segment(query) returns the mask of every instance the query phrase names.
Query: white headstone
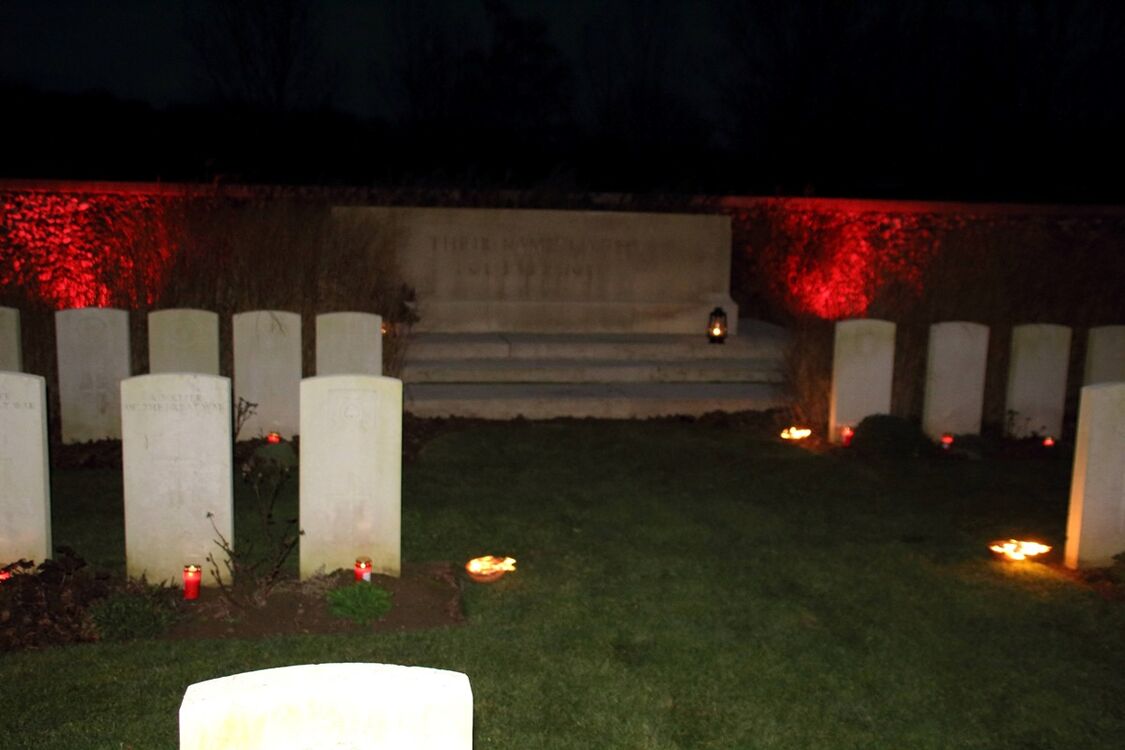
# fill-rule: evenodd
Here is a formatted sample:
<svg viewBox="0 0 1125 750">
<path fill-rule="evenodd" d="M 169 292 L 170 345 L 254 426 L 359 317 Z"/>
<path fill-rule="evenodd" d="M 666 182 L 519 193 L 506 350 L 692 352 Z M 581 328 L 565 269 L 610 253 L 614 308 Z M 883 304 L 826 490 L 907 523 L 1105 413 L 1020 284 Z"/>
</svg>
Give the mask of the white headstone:
<svg viewBox="0 0 1125 750">
<path fill-rule="evenodd" d="M 300 476 L 300 574 L 303 580 L 319 572 L 352 567 L 358 556 L 371 557 L 374 572 L 397 576 L 400 571 L 402 398 L 402 381 L 388 377 L 340 375 L 312 377 L 301 382 Z"/>
<path fill-rule="evenodd" d="M 834 359 L 829 408 L 829 437 L 832 442 L 841 442 L 841 427 L 854 427 L 867 416 L 890 413 L 894 356 L 895 323 L 873 319 L 855 319 L 837 322 L 835 329 Z"/>
<path fill-rule="evenodd" d="M 969 322 L 944 322 L 930 326 L 923 414 L 923 431 L 936 441 L 945 433 L 956 435 L 980 433 L 982 415 L 989 334 L 988 326 Z"/>
<path fill-rule="evenodd" d="M 7 371 L 18 372 L 22 371 L 22 355 L 20 321 L 19 310 L 12 308 L 0 307 L 0 371 Z"/>
<path fill-rule="evenodd" d="M 229 379 L 223 377 L 195 374 L 160 374 L 133 377 L 122 382 L 123 466 L 127 572 L 130 577 L 146 576 L 149 582 L 167 581 L 180 586 L 185 564 L 203 565 L 203 585 L 214 584 L 206 558 L 212 553 L 224 573 L 224 555 L 216 540 L 220 533 L 233 545 L 231 408 Z"/>
<path fill-rule="evenodd" d="M 41 376 L 10 372 L 0 372 L 0 566 L 21 559 L 28 559 L 38 563 L 51 556 L 51 537 L 45 379 Z"/>
<path fill-rule="evenodd" d="M 192 309 L 169 309 L 150 312 L 148 316 L 149 368 L 151 374 L 179 372 L 219 375 L 219 341 L 218 314 L 209 311 Z"/>
<path fill-rule="evenodd" d="M 130 358 L 128 314 L 125 310 L 105 308 L 83 308 L 59 311 L 55 313 L 61 429 L 63 443 L 71 443 L 121 437 L 120 382 L 130 376 Z"/>
<path fill-rule="evenodd" d="M 472 750 L 473 699 L 468 677 L 463 673 L 429 668 L 367 663 L 337 663 L 282 667 L 238 674 L 189 685 L 179 711 L 179 750 L 259 750 L 306 749 L 374 750 L 388 748 L 419 750 Z"/>
<path fill-rule="evenodd" d="M 316 319 L 316 375 L 358 374 L 367 375 L 382 375 L 382 348 L 381 317 L 375 314 L 351 312 L 319 314 Z"/>
<path fill-rule="evenodd" d="M 1065 563 L 1068 568 L 1108 567 L 1114 564 L 1114 556 L 1125 552 L 1125 471 L 1122 466 L 1125 455 L 1125 382 L 1084 386 L 1081 392 L 1065 549 Z"/>
<path fill-rule="evenodd" d="M 1046 324 L 1016 325 L 1012 330 L 1011 352 L 1007 387 L 1006 408 L 1009 436 L 1020 438 L 1036 435 L 1057 437 L 1061 434 L 1069 358 L 1071 329 L 1065 326 Z"/>
<path fill-rule="evenodd" d="M 1090 328 L 1088 335 L 1084 377 L 1084 385 L 1118 382 L 1125 382 L 1125 325 L 1115 325 Z"/>
<path fill-rule="evenodd" d="M 254 311 L 233 315 L 234 388 L 235 402 L 240 398 L 257 405 L 256 413 L 247 420 L 237 439 L 252 439 L 276 432 L 286 439 L 298 432 L 301 371 L 301 319 L 299 314 L 279 311 Z"/>
</svg>

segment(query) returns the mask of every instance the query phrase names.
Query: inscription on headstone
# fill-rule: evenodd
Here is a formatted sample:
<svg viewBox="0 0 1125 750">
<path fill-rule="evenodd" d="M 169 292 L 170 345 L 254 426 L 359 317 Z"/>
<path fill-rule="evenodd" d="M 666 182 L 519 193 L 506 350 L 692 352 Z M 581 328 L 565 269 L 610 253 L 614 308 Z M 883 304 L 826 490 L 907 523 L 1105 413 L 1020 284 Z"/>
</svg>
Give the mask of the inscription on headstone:
<svg viewBox="0 0 1125 750">
<path fill-rule="evenodd" d="M 178 586 L 182 581 L 182 570 L 187 563 L 204 566 L 203 585 L 214 584 L 206 557 L 212 553 L 223 571 L 224 555 L 216 540 L 220 534 L 233 544 L 232 513 L 231 405 L 229 379 L 201 374 L 160 374 L 134 377 L 122 382 L 123 460 L 127 572 L 130 577 L 145 575 L 150 582 L 169 581 Z"/>
<path fill-rule="evenodd" d="M 127 311 L 106 308 L 82 308 L 59 311 L 55 313 L 61 427 L 63 443 L 71 443 L 103 439 L 121 438 L 119 383 L 130 374 L 130 354 Z"/>
<path fill-rule="evenodd" d="M 12 372 L 0 372 L 0 565 L 26 558 L 38 563 L 51 556 L 51 524 L 50 513 L 45 379 L 39 376 Z"/>
<path fill-rule="evenodd" d="M 276 311 L 254 311 L 233 315 L 234 389 L 236 403 L 240 398 L 257 405 L 257 410 L 245 424 L 237 439 L 250 439 L 276 432 L 288 439 L 298 431 L 301 372 L 301 317 L 295 313 Z"/>
<path fill-rule="evenodd" d="M 396 576 L 400 574 L 402 381 L 386 377 L 340 375 L 312 377 L 301 382 L 301 428 L 300 523 L 303 534 L 300 543 L 300 572 L 303 579 L 322 572 L 351 566 L 359 555 L 372 557 L 374 572 Z"/>
<path fill-rule="evenodd" d="M 219 348 L 218 315 L 210 311 L 190 309 L 170 309 L 150 312 L 148 316 L 149 360 L 151 374 L 184 372 L 219 375 Z"/>
</svg>

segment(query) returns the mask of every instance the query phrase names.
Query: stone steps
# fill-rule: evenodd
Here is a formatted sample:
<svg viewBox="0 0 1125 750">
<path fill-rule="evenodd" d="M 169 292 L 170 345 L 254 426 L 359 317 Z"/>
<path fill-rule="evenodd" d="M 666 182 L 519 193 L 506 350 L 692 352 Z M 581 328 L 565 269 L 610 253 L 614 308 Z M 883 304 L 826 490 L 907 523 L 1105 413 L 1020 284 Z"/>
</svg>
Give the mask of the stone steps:
<svg viewBox="0 0 1125 750">
<path fill-rule="evenodd" d="M 782 375 L 772 360 L 622 360 L 566 359 L 532 360 L 521 359 L 505 360 L 486 359 L 440 360 L 435 359 L 410 363 L 404 366 L 403 381 L 409 383 L 607 383 L 630 382 L 734 382 L 776 383 L 782 381 Z"/>
<path fill-rule="evenodd" d="M 432 360 L 501 359 L 524 360 L 699 360 L 703 359 L 724 361 L 754 358 L 781 359 L 784 342 L 783 334 L 764 330 L 759 336 L 752 333 L 729 338 L 723 345 L 711 344 L 702 336 L 637 334 L 633 335 L 599 334 L 585 336 L 565 334 L 465 334 L 429 333 L 412 335 L 407 353 L 407 365 Z"/>
<path fill-rule="evenodd" d="M 574 417 L 631 418 L 764 409 L 781 405 L 785 334 L 782 328 L 748 319 L 739 323 L 740 333 L 720 345 L 710 344 L 704 335 L 611 334 L 471 334 L 425 333 L 412 335 L 402 373 L 406 412 L 425 417 L 465 416 L 496 419 Z"/>
<path fill-rule="evenodd" d="M 561 417 L 623 419 L 684 415 L 697 416 L 716 411 L 729 412 L 763 410 L 779 407 L 785 404 L 781 388 L 774 384 L 756 383 L 647 383 L 525 384 L 491 383 L 461 384 L 417 383 L 404 386 L 404 409 L 417 417 L 468 417 L 490 419 L 547 419 Z"/>
</svg>

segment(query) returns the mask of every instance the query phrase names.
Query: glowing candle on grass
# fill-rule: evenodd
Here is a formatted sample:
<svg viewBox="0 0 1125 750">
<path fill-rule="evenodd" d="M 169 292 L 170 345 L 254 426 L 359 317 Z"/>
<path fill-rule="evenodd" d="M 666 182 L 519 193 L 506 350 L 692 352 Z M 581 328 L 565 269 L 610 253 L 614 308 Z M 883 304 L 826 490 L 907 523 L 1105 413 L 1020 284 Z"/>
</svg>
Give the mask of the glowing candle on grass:
<svg viewBox="0 0 1125 750">
<path fill-rule="evenodd" d="M 12 576 L 11 572 L 3 569 L 0 573 L 0 582 L 2 582 L 10 579 Z"/>
<path fill-rule="evenodd" d="M 1003 559 L 1015 561 L 1020 561 L 1043 554 L 1050 551 L 1053 547 L 1032 541 L 1010 539 L 993 542 L 989 547 L 992 552 Z"/>
<path fill-rule="evenodd" d="M 277 432 L 269 432 L 266 439 L 268 443 L 273 444 L 279 444 L 281 441 L 281 435 Z"/>
<path fill-rule="evenodd" d="M 183 598 L 186 600 L 194 600 L 198 598 L 200 590 L 201 580 L 201 569 L 198 565 L 190 564 L 183 567 L 183 575 L 184 591 Z"/>
<path fill-rule="evenodd" d="M 800 428 L 795 426 L 791 426 L 786 428 L 781 432 L 780 437 L 786 440 L 801 440 L 811 436 L 812 430 L 808 428 Z"/>
<path fill-rule="evenodd" d="M 841 441 L 842 445 L 846 447 L 849 446 L 854 435 L 854 428 L 848 425 L 845 425 L 840 428 Z"/>
<path fill-rule="evenodd" d="M 466 563 L 465 568 L 470 577 L 476 582 L 492 582 L 507 573 L 515 570 L 516 559 L 508 557 L 498 557 L 489 555 L 472 559 Z"/>
<path fill-rule="evenodd" d="M 954 441 L 953 435 L 946 433 L 941 436 L 940 441 L 943 448 L 947 450 L 953 445 Z"/>
<path fill-rule="evenodd" d="M 370 557 L 363 556 L 356 558 L 354 570 L 355 581 L 363 581 L 370 582 L 372 572 L 373 562 Z"/>
<path fill-rule="evenodd" d="M 1055 445 L 1055 439 L 1051 436 L 1045 436 L 1042 441 L 1042 445 L 1045 447 L 1051 447 Z"/>
</svg>

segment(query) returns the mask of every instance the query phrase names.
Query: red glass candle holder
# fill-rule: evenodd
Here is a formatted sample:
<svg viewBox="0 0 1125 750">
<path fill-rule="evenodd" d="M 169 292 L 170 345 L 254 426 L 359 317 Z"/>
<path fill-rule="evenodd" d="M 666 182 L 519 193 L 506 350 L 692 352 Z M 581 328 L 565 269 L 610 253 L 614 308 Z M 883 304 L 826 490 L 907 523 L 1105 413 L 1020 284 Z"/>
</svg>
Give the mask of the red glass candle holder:
<svg viewBox="0 0 1125 750">
<path fill-rule="evenodd" d="M 183 598 L 186 600 L 194 600 L 198 598 L 200 590 L 201 580 L 201 570 L 200 566 L 194 564 L 184 565 L 183 574 L 184 591 Z"/>
<path fill-rule="evenodd" d="M 845 425 L 840 428 L 841 444 L 846 447 L 850 445 L 855 432 L 854 428 L 848 425 Z"/>
<path fill-rule="evenodd" d="M 373 563 L 370 557 L 363 556 L 356 558 L 354 570 L 355 581 L 365 581 L 370 582 L 372 573 Z"/>
</svg>

